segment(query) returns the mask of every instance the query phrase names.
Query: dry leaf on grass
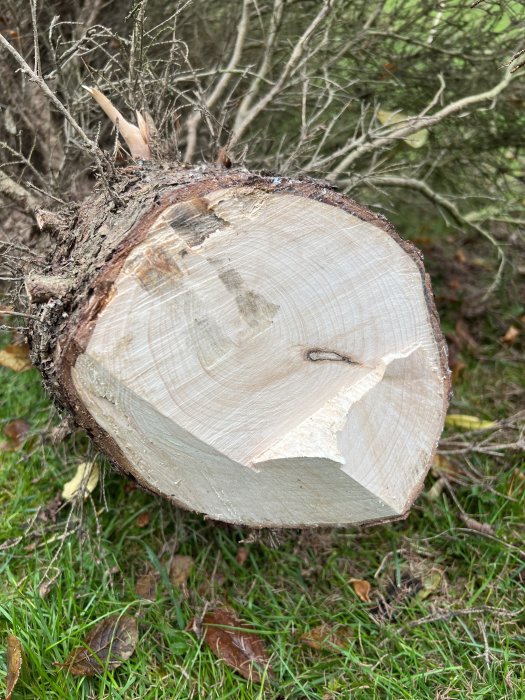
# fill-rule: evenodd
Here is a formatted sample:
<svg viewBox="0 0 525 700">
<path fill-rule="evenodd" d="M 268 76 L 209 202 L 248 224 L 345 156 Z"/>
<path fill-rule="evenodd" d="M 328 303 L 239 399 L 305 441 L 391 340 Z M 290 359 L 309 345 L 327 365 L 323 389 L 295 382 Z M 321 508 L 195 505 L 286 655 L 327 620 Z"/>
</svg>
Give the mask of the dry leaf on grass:
<svg viewBox="0 0 525 700">
<path fill-rule="evenodd" d="M 27 345 L 6 345 L 0 352 L 0 365 L 16 372 L 21 372 L 30 369 L 32 366 L 29 356 L 29 350 Z"/>
<path fill-rule="evenodd" d="M 458 470 L 451 462 L 448 458 L 442 455 L 435 455 L 432 466 L 432 474 L 438 478 L 441 477 L 446 477 L 453 478 L 458 476 L 460 472 Z"/>
<path fill-rule="evenodd" d="M 231 612 L 224 610 L 216 610 L 205 615 L 202 620 L 202 632 L 204 641 L 215 656 L 237 671 L 245 678 L 257 683 L 261 683 L 263 670 L 266 668 L 270 674 L 269 657 L 262 641 L 247 624 L 241 621 Z"/>
<path fill-rule="evenodd" d="M 370 602 L 370 598 L 371 586 L 367 581 L 359 579 L 350 579 L 350 583 L 351 583 L 358 597 L 364 602 Z"/>
<path fill-rule="evenodd" d="M 440 590 L 444 576 L 443 571 L 437 568 L 433 568 L 428 574 L 421 579 L 421 588 L 416 595 L 417 599 L 424 600 L 435 593 Z"/>
<path fill-rule="evenodd" d="M 496 427 L 496 422 L 484 420 L 478 418 L 474 416 L 458 414 L 448 414 L 445 419 L 445 425 L 448 427 L 454 427 L 469 430 L 482 430 Z"/>
<path fill-rule="evenodd" d="M 88 676 L 102 675 L 106 670 L 113 670 L 117 668 L 133 654 L 138 640 L 138 630 L 135 618 L 128 616 L 122 617 L 110 616 L 98 623 L 87 635 L 84 642 L 85 646 L 79 647 L 73 650 L 64 665 L 73 675 Z"/>
<path fill-rule="evenodd" d="M 72 501 L 82 490 L 85 498 L 95 489 L 99 479 L 99 466 L 94 462 L 84 462 L 78 465 L 77 470 L 73 478 L 64 485 L 62 492 L 62 498 L 67 501 Z"/>
<path fill-rule="evenodd" d="M 138 597 L 148 600 L 154 601 L 156 598 L 157 577 L 153 571 L 150 571 L 140 576 L 135 585 L 135 592 Z"/>
<path fill-rule="evenodd" d="M 520 334 L 520 330 L 516 327 L 511 324 L 501 339 L 504 343 L 511 344 L 515 343 L 518 338 Z"/>
<path fill-rule="evenodd" d="M 244 547 L 240 547 L 237 551 L 236 556 L 235 558 L 237 563 L 241 566 L 245 563 L 248 557 L 249 553 L 249 552 L 248 548 Z"/>
<path fill-rule="evenodd" d="M 432 485 L 430 489 L 425 494 L 427 499 L 431 502 L 438 500 L 442 493 L 445 487 L 447 481 L 443 477 L 439 477 Z"/>
<path fill-rule="evenodd" d="M 139 528 L 143 528 L 147 526 L 150 522 L 151 518 L 149 513 L 147 511 L 138 515 L 136 519 L 136 524 Z"/>
<path fill-rule="evenodd" d="M 336 629 L 325 623 L 316 627 L 301 635 L 301 641 L 314 650 L 341 651 L 347 649 L 353 636 L 351 630 L 347 627 L 340 627 Z"/>
<path fill-rule="evenodd" d="M 21 644 L 18 638 L 13 635 L 9 635 L 7 641 L 7 654 L 6 663 L 7 667 L 6 688 L 6 700 L 11 700 L 12 694 L 19 678 L 22 664 L 22 651 Z"/>
<path fill-rule="evenodd" d="M 175 555 L 170 565 L 169 576 L 170 580 L 174 587 L 182 589 L 185 587 L 188 578 L 194 566 L 194 561 L 191 556 L 181 555 Z"/>
<path fill-rule="evenodd" d="M 9 439 L 10 442 L 2 443 L 3 447 L 0 449 L 7 451 L 15 450 L 21 447 L 29 430 L 30 426 L 27 421 L 20 419 L 15 419 L 6 424 L 4 431 L 5 436 Z"/>
</svg>

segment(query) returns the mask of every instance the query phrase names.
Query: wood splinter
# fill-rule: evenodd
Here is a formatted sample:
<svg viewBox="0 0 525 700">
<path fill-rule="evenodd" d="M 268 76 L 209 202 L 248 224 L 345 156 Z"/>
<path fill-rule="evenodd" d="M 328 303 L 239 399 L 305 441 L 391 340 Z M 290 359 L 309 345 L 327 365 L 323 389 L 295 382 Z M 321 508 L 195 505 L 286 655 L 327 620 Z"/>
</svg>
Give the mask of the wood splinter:
<svg viewBox="0 0 525 700">
<path fill-rule="evenodd" d="M 99 89 L 90 87 L 83 85 L 84 88 L 95 100 L 117 128 L 119 132 L 128 146 L 132 157 L 138 160 L 151 160 L 150 140 L 150 136 L 148 124 L 140 112 L 136 111 L 138 126 L 136 126 L 127 121 L 111 102 Z"/>
</svg>

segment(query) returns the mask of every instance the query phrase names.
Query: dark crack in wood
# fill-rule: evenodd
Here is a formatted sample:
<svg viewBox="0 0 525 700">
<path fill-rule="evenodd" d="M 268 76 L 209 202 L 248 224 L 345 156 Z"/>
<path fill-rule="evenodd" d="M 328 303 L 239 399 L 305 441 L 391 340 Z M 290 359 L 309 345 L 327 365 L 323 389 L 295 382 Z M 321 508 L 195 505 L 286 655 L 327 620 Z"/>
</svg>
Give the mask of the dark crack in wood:
<svg viewBox="0 0 525 700">
<path fill-rule="evenodd" d="M 359 365 L 360 363 L 353 360 L 349 357 L 338 352 L 330 350 L 317 348 L 306 351 L 305 355 L 305 359 L 315 362 L 323 362 L 327 361 L 334 362 L 343 362 L 349 364 L 354 364 Z"/>
</svg>

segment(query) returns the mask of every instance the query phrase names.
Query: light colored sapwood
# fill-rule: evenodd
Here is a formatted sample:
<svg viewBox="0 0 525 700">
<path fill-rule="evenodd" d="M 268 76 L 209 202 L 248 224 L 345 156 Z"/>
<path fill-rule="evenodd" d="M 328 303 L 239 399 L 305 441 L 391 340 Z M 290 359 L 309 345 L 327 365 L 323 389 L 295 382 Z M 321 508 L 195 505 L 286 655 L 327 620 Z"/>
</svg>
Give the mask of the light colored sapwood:
<svg viewBox="0 0 525 700">
<path fill-rule="evenodd" d="M 188 507 L 220 520 L 257 526 L 291 526 L 344 524 L 403 515 L 420 488 L 442 429 L 447 396 L 440 344 L 436 338 L 421 270 L 411 254 L 384 230 L 334 206 L 291 194 L 241 185 L 171 205 L 156 219 L 144 241 L 134 248 L 119 272 L 108 303 L 99 315 L 86 348 L 71 371 L 75 388 L 88 411 L 113 439 L 147 485 Z"/>
</svg>

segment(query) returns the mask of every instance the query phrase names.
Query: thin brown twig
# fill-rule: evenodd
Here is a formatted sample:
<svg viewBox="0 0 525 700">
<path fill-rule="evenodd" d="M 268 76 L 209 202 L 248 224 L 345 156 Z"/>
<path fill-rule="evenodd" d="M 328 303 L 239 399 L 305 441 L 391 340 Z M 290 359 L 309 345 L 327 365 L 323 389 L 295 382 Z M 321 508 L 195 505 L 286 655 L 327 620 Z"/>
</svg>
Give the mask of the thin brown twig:
<svg viewBox="0 0 525 700">
<path fill-rule="evenodd" d="M 19 65 L 23 73 L 27 74 L 32 81 L 36 83 L 48 98 L 52 102 L 71 125 L 75 131 L 81 138 L 85 146 L 91 151 L 95 153 L 99 150 L 98 145 L 90 139 L 66 107 L 62 103 L 39 74 L 32 69 L 21 55 L 0 32 L 0 43 L 15 59 Z"/>
<path fill-rule="evenodd" d="M 504 609 L 491 606 L 480 606 L 471 608 L 440 610 L 432 614 L 410 622 L 403 626 L 403 628 L 413 628 L 422 625 L 438 621 L 449 620 L 455 617 L 474 615 L 480 615 L 485 613 L 489 613 L 494 616 L 504 619 L 510 619 L 520 616 L 525 610 L 525 606 L 515 611 L 509 611 Z"/>
<path fill-rule="evenodd" d="M 21 208 L 26 213 L 33 215 L 35 211 L 41 204 L 41 200 L 34 196 L 18 183 L 11 178 L 4 172 L 0 169 L 0 194 L 1 194 Z"/>
</svg>

